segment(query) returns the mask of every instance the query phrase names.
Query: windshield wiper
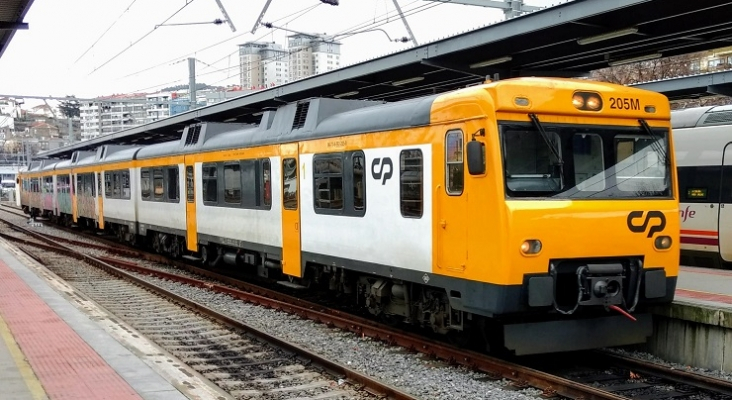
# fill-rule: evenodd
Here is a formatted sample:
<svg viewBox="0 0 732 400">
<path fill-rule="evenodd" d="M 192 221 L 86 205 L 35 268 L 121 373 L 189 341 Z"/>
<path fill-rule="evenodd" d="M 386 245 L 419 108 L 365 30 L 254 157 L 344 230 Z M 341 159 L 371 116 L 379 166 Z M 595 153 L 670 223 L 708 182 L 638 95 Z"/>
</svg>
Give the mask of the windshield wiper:
<svg viewBox="0 0 732 400">
<path fill-rule="evenodd" d="M 664 165 L 668 166 L 669 164 L 667 154 L 667 150 L 662 144 L 658 142 L 659 138 L 654 134 L 651 128 L 643 118 L 638 120 L 641 126 L 652 139 L 654 141 L 650 144 L 658 154 L 662 157 Z"/>
<path fill-rule="evenodd" d="M 541 135 L 546 144 L 549 148 L 558 161 L 558 164 L 561 168 L 563 165 L 563 161 L 560 155 L 558 150 L 550 140 L 541 123 L 536 115 L 532 113 L 528 114 L 530 118 Z"/>
</svg>

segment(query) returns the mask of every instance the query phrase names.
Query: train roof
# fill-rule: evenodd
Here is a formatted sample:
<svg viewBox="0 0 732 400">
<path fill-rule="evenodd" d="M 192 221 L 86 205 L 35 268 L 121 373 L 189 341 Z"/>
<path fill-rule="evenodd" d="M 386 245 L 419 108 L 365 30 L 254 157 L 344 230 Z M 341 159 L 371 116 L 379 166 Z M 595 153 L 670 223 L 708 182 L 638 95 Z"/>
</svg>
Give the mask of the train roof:
<svg viewBox="0 0 732 400">
<path fill-rule="evenodd" d="M 109 163 L 130 161 L 134 159 L 138 151 L 144 147 L 135 145 L 104 145 L 97 149 L 95 159 L 96 163 L 103 164 Z"/>
<path fill-rule="evenodd" d="M 67 168 L 70 168 L 71 166 L 71 160 L 69 159 L 65 160 L 63 160 L 58 162 L 55 167 L 56 170 Z"/>
<path fill-rule="evenodd" d="M 732 124 L 732 105 L 725 105 L 721 106 L 706 106 L 672 111 L 671 115 L 672 129 L 680 129 L 704 126 L 725 125 Z"/>
<path fill-rule="evenodd" d="M 432 114 L 432 109 L 438 102 L 440 107 L 449 107 L 451 102 L 466 100 L 474 104 L 476 99 L 481 96 L 490 97 L 490 91 L 500 90 L 507 93 L 522 92 L 538 87 L 570 92 L 576 90 L 578 83 L 589 90 L 615 92 L 645 92 L 660 99 L 665 97 L 660 94 L 603 82 L 569 79 L 525 77 L 478 85 L 446 93 L 441 93 L 390 103 L 381 101 L 322 98 L 313 98 L 283 105 L 275 109 L 264 110 L 259 124 L 200 122 L 187 126 L 179 140 L 143 146 L 103 146 L 94 153 L 97 157 L 88 158 L 88 152 L 75 152 L 72 156 L 72 166 L 138 160 L 200 152 L 205 152 L 300 141 L 427 126 L 431 123 L 440 123 L 445 117 L 445 113 Z M 472 117 L 480 117 L 481 111 L 479 107 L 473 110 Z"/>
<path fill-rule="evenodd" d="M 136 158 L 141 159 L 188 153 L 212 151 L 312 139 L 316 139 L 429 125 L 431 108 L 434 101 L 440 94 L 392 103 L 372 101 L 317 98 L 285 105 L 275 110 L 264 111 L 259 125 L 210 122 L 203 122 L 186 127 L 180 140 L 147 146 L 138 151 Z"/>
<path fill-rule="evenodd" d="M 42 166 L 40 170 L 45 171 L 50 171 L 54 170 L 58 162 L 57 160 L 54 160 L 54 162 L 48 163 Z"/>
</svg>

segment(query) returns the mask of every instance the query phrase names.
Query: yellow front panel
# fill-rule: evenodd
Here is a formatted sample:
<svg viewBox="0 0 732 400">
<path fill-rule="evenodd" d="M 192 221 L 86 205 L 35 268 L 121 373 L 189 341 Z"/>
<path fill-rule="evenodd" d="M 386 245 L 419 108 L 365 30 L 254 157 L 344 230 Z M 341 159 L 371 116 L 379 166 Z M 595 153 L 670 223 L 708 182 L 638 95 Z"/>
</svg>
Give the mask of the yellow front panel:
<svg viewBox="0 0 732 400">
<path fill-rule="evenodd" d="M 490 275 L 492 283 L 519 284 L 523 281 L 523 274 L 548 272 L 549 260 L 555 258 L 610 257 L 644 256 L 644 268 L 665 267 L 667 276 L 677 276 L 679 261 L 679 229 L 678 206 L 674 200 L 607 200 L 585 201 L 560 200 L 555 201 L 506 201 L 510 232 L 506 248 L 507 260 L 511 268 L 501 269 Z M 631 223 L 641 225 L 650 211 L 660 211 L 665 216 L 663 231 L 655 232 L 663 222 L 659 217 L 650 217 L 645 232 L 632 232 L 628 226 L 628 217 L 632 211 L 642 211 L 642 217 Z M 519 249 L 522 242 L 528 239 L 537 239 L 542 241 L 542 250 L 537 256 L 523 256 Z M 654 248 L 654 239 L 660 235 L 670 236 L 674 242 L 670 249 L 661 251 Z"/>
<path fill-rule="evenodd" d="M 300 174 L 298 151 L 298 143 L 280 145 L 280 151 L 283 188 L 281 188 L 283 196 L 282 213 L 282 237 L 283 241 L 282 258 L 282 263 L 283 273 L 291 276 L 302 277 L 301 258 L 300 203 L 300 199 L 299 195 L 301 191 L 300 184 L 301 179 Z M 288 163 L 286 159 L 294 159 L 294 163 Z"/>
</svg>

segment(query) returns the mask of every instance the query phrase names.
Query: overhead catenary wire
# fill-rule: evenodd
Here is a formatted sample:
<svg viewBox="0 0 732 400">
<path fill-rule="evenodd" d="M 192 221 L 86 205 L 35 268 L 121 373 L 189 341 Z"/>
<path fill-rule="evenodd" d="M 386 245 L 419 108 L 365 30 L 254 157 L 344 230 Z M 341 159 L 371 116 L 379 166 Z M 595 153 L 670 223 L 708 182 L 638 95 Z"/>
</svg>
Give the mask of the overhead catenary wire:
<svg viewBox="0 0 732 400">
<path fill-rule="evenodd" d="M 134 42 L 111 58 L 103 63 L 103 64 L 94 69 L 90 74 L 92 74 L 106 65 L 131 48 L 151 34 L 158 28 L 154 27 L 153 29 Z M 168 21 L 189 5 L 193 3 L 196 0 L 186 0 L 186 3 L 171 15 L 158 25 L 161 25 Z"/>
<path fill-rule="evenodd" d="M 72 65 L 74 65 L 86 55 L 106 34 L 129 10 L 135 3 L 138 0 L 133 0 L 116 19 L 112 23 L 94 42 L 89 48 L 88 48 L 76 59 Z"/>
<path fill-rule="evenodd" d="M 373 26 L 375 28 L 393 22 L 388 19 L 398 15 L 395 10 L 386 12 L 374 17 L 372 22 L 368 21 L 362 22 L 340 31 L 335 35 L 345 35 L 352 36 L 349 33 L 361 30 L 365 27 L 369 27 Z M 172 62 L 178 61 L 182 58 L 211 48 L 217 46 L 241 36 L 249 34 L 246 32 L 218 42 L 195 51 L 156 65 L 128 74 L 123 77 L 127 78 L 155 68 L 168 65 Z M 323 3 L 319 3 L 313 6 L 310 6 L 275 20 L 272 22 L 277 22 L 297 14 L 302 14 L 285 23 L 288 24 L 298 19 L 322 4 Z M 444 4 L 446 2 L 440 2 L 432 4 L 424 4 L 405 11 L 405 17 L 410 16 L 431 8 Z M 259 41 L 278 29 L 275 28 L 251 41 Z M 421 2 L 423 0 L 414 0 L 405 6 L 405 9 L 415 3 Z M 219 62 L 233 54 L 238 53 L 238 50 L 213 63 Z M 223 80 L 233 78 L 228 77 Z M 451 2 L 452 0 L 446 1 Z"/>
<path fill-rule="evenodd" d="M 394 10 L 383 13 L 367 21 L 359 23 L 338 32 L 335 36 L 344 36 L 349 37 L 369 29 L 374 29 L 396 21 L 391 19 L 399 14 Z M 404 17 L 415 15 L 435 7 L 452 2 L 452 0 L 443 2 L 439 2 L 428 4 L 423 3 L 413 8 L 408 7 L 423 0 L 415 0 L 405 5 Z M 290 23 L 301 17 L 323 3 L 319 3 L 277 19 L 275 22 L 282 20 L 297 14 L 301 14 L 286 23 Z M 242 71 L 240 65 L 235 65 L 223 68 L 219 72 L 223 73 L 227 71 L 240 70 L 240 72 L 248 72 L 259 67 L 252 67 Z M 173 83 L 183 82 L 187 80 L 183 78 L 174 81 L 136 90 L 135 92 L 147 90 L 167 86 Z M 271 62 L 281 60 L 281 56 L 274 56 L 261 59 L 259 63 L 265 65 Z M 196 50 L 199 52 L 224 43 L 244 34 L 241 34 L 208 46 L 202 49 Z M 232 75 L 210 83 L 210 85 L 216 85 L 231 79 L 237 79 L 240 77 Z M 155 68 L 165 65 L 169 65 L 170 61 L 127 75 L 127 77 Z M 211 63 L 215 64 L 224 60 L 239 52 L 237 50 Z M 218 72 L 196 73 L 196 78 L 210 75 Z M 310 45 L 288 53 L 293 53 L 306 50 L 313 45 Z M 270 31 L 252 41 L 257 41 L 271 34 Z M 172 61 L 180 62 L 180 58 L 178 58 Z M 272 31 L 277 30 L 275 27 Z"/>
<path fill-rule="evenodd" d="M 123 76 L 124 79 L 159 67 L 168 65 L 173 62 L 177 61 L 182 58 L 204 51 L 245 35 L 250 34 L 249 32 L 245 32 L 204 47 L 194 51 L 155 65 Z M 287 23 L 292 22 L 321 5 L 323 3 L 318 3 L 285 16 L 278 19 L 275 21 L 280 21 L 294 15 L 303 13 Z M 267 31 L 267 33 L 254 40 L 255 41 L 263 39 L 271 33 Z"/>
<path fill-rule="evenodd" d="M 381 15 L 385 17 L 378 20 L 374 19 L 375 23 L 366 22 L 357 24 L 339 32 L 346 32 L 330 36 L 334 38 L 338 36 L 345 35 L 348 37 L 374 29 L 392 22 L 388 19 L 391 18 L 387 15 L 391 12 L 387 12 Z M 404 16 L 411 16 L 427 10 L 434 7 L 451 2 L 452 0 L 449 1 L 417 6 L 404 12 Z M 267 57 L 260 60 L 260 64 L 267 64 L 281 59 L 277 56 Z M 312 47 L 312 45 L 308 45 L 298 49 L 298 50 L 289 52 L 290 54 L 306 50 Z M 227 77 L 225 78 L 211 83 L 211 85 L 215 85 L 235 77 Z M 416 0 L 406 5 L 408 6 L 422 0 Z M 246 72 L 252 71 L 254 67 L 241 71 Z M 197 74 L 197 77 L 209 74 L 210 73 L 200 74 L 202 75 Z M 228 67 L 231 68 L 240 68 L 240 66 Z"/>
</svg>

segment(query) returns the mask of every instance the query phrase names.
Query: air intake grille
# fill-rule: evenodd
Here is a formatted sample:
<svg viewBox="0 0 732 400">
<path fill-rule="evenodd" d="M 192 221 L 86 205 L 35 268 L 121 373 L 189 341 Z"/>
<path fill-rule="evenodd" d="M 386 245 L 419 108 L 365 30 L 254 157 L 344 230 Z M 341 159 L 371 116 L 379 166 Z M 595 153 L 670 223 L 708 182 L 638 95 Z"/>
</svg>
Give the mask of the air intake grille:
<svg viewBox="0 0 732 400">
<path fill-rule="evenodd" d="M 298 103 L 292 127 L 294 129 L 302 128 L 305 124 L 306 119 L 309 108 L 310 102 L 306 102 L 304 103 Z"/>
<path fill-rule="evenodd" d="M 197 125 L 193 127 L 189 127 L 188 132 L 186 137 L 185 146 L 194 145 L 197 143 L 199 138 L 201 129 L 201 125 Z"/>
<path fill-rule="evenodd" d="M 717 113 L 712 113 L 707 116 L 702 125 L 721 124 L 732 123 L 732 112 L 715 112 Z"/>
</svg>

